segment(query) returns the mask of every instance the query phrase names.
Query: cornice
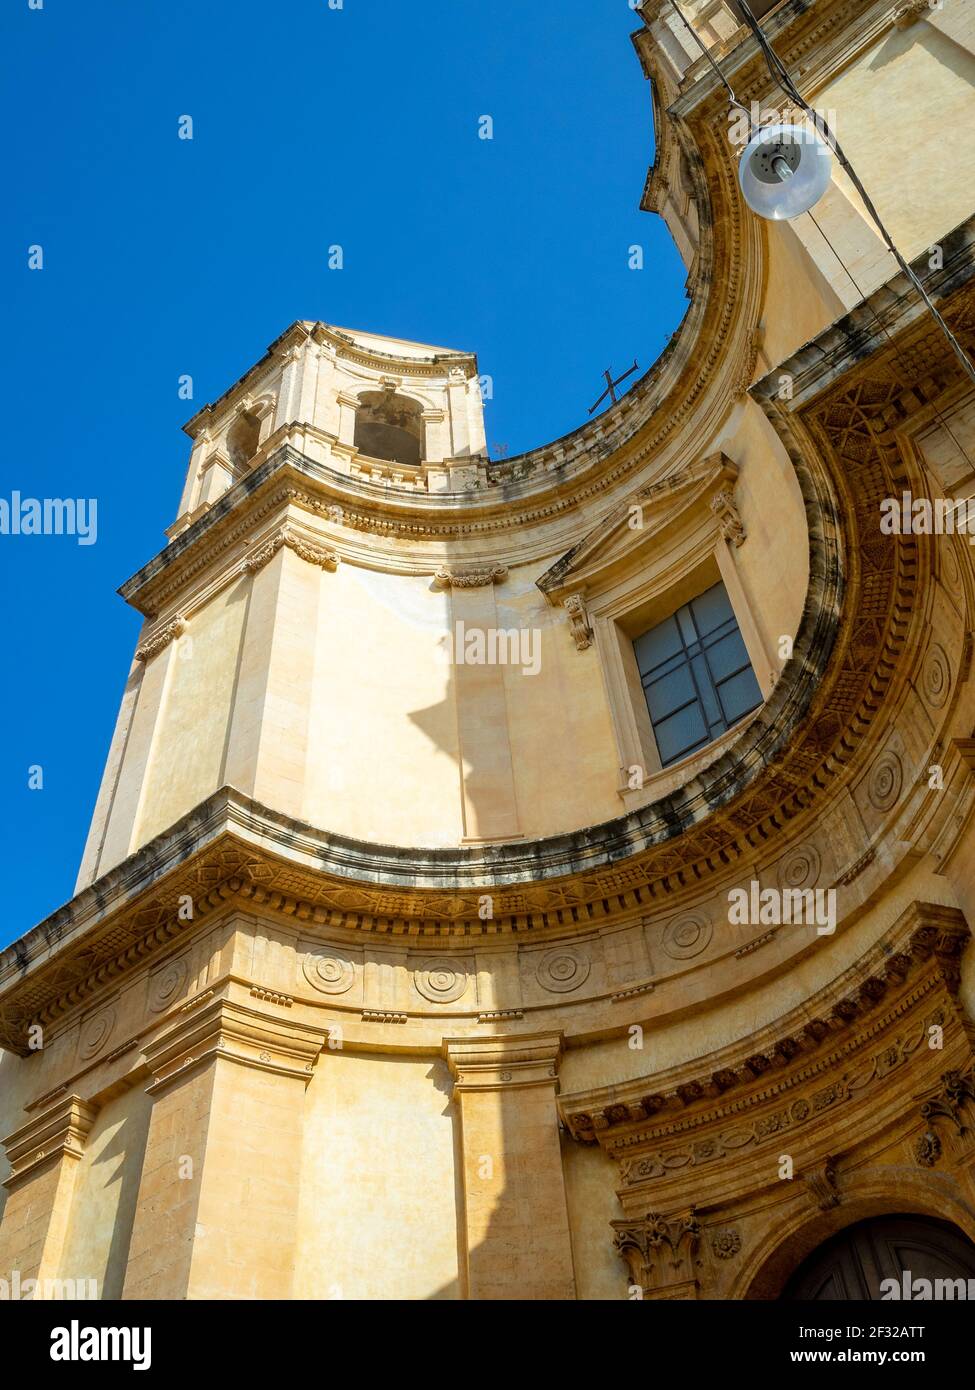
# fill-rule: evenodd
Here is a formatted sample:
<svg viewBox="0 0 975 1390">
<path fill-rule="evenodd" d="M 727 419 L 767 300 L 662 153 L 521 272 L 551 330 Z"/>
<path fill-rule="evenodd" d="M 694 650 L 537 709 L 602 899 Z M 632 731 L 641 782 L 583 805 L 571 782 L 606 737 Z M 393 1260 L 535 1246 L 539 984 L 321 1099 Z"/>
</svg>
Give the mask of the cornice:
<svg viewBox="0 0 975 1390">
<path fill-rule="evenodd" d="M 564 1096 L 560 1103 L 563 1120 L 574 1139 L 620 1152 L 654 1138 L 739 1112 L 743 1105 L 760 1102 L 800 1077 L 811 1059 L 817 1070 L 828 1069 L 837 1054 L 853 1040 L 858 1047 L 887 1021 L 893 999 L 897 1009 L 905 986 L 928 974 L 954 998 L 959 988 L 961 956 L 972 935 L 961 912 L 932 903 L 913 902 L 863 956 L 815 994 L 772 1024 L 709 1056 L 653 1075 L 651 1094 L 646 1079 Z"/>
</svg>

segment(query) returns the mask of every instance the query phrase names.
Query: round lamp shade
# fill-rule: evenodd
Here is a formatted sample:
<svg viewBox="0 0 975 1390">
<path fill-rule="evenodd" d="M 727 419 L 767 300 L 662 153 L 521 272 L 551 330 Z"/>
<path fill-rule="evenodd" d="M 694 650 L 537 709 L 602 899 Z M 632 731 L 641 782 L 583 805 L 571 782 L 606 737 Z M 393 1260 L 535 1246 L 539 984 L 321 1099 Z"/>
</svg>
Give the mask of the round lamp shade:
<svg viewBox="0 0 975 1390">
<path fill-rule="evenodd" d="M 831 173 L 831 154 L 827 145 L 814 129 L 791 125 L 773 124 L 757 129 L 742 154 L 739 165 L 739 181 L 745 201 L 760 216 L 773 220 L 787 220 L 806 212 L 818 202 L 829 184 Z"/>
</svg>

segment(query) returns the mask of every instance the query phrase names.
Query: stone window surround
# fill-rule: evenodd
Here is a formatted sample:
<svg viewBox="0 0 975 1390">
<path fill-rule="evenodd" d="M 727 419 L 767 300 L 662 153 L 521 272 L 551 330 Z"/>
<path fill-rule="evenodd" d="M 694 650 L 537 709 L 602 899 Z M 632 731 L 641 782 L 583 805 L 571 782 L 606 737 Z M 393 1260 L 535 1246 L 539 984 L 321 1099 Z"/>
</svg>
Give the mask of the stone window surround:
<svg viewBox="0 0 975 1390">
<path fill-rule="evenodd" d="M 771 695 L 779 670 L 768 653 L 735 561 L 735 552 L 746 538 L 733 496 L 738 467 L 722 455 L 705 462 L 712 475 L 662 526 L 647 525 L 642 531 L 632 531 L 622 578 L 618 559 L 587 572 L 584 584 L 576 587 L 566 575 L 565 590 L 583 594 L 584 608 L 600 665 L 619 756 L 618 795 L 630 811 L 677 789 L 718 757 L 760 711 L 761 705 L 710 744 L 664 769 L 661 764 L 633 648 L 634 639 L 720 580 L 724 585 L 764 701 Z M 630 787 L 631 769 L 639 767 L 645 772 L 642 786 Z M 611 527 L 626 536 L 626 520 Z M 670 532 L 667 545 L 660 544 L 662 532 Z"/>
</svg>

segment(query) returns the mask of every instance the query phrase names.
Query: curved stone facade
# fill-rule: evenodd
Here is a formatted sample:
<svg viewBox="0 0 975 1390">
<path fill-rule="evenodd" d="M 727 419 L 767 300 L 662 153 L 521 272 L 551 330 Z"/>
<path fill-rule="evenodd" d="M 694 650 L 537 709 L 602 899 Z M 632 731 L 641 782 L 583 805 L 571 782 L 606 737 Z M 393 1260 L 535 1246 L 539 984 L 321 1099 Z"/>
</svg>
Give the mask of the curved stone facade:
<svg viewBox="0 0 975 1390">
<path fill-rule="evenodd" d="M 972 918 L 975 907 L 972 566 L 967 534 L 885 533 L 884 499 L 962 499 L 975 490 L 975 409 L 960 363 L 839 182 L 824 199 L 823 223 L 859 270 L 853 297 L 804 224 L 760 224 L 740 202 L 723 92 L 651 0 L 635 45 L 653 86 L 657 147 L 643 206 L 664 215 L 688 264 L 690 305 L 682 327 L 658 363 L 603 416 L 566 438 L 500 465 L 485 456 L 476 360 L 469 354 L 298 322 L 235 387 L 186 426 L 194 442 L 182 506 L 166 547 L 120 590 L 145 617 L 74 899 L 0 956 L 0 1030 L 7 1165 L 0 1268 L 97 1280 L 107 1297 L 773 1298 L 822 1240 L 868 1215 L 907 1211 L 947 1220 L 975 1240 Z M 907 21 L 901 5 L 817 2 L 774 7 L 767 25 L 819 108 L 837 107 L 864 181 L 888 176 L 863 135 L 871 57 L 883 49 L 911 101 L 962 103 L 957 74 L 975 77 L 975 32 L 950 9 Z M 762 702 L 689 757 L 666 763 L 644 702 L 632 641 L 717 584 L 724 587 Z M 960 342 L 975 349 L 975 219 L 959 220 L 952 191 L 898 216 L 901 243 Z M 745 102 L 773 98 L 764 64 L 722 5 L 696 16 Z M 421 459 L 368 458 L 354 441 L 411 434 Z M 938 131 L 919 121 L 901 169 L 903 196 Z M 108 1186 L 97 1158 L 111 1145 L 124 1155 L 122 1182 Z M 958 52 L 942 89 L 930 74 L 945 42 Z M 364 399 L 372 434 L 355 433 Z"/>
</svg>

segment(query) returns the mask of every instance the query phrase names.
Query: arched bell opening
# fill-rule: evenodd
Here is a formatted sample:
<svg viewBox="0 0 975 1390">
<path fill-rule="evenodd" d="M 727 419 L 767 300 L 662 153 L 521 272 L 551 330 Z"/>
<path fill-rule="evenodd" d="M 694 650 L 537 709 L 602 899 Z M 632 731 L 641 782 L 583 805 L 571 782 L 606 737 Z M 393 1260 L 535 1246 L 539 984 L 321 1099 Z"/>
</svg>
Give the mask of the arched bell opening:
<svg viewBox="0 0 975 1390">
<path fill-rule="evenodd" d="M 370 391 L 360 396 L 356 417 L 354 444 L 361 453 L 369 457 L 410 466 L 419 466 L 424 454 L 424 426 L 422 418 L 422 408 L 418 402 L 394 392 Z"/>
</svg>

